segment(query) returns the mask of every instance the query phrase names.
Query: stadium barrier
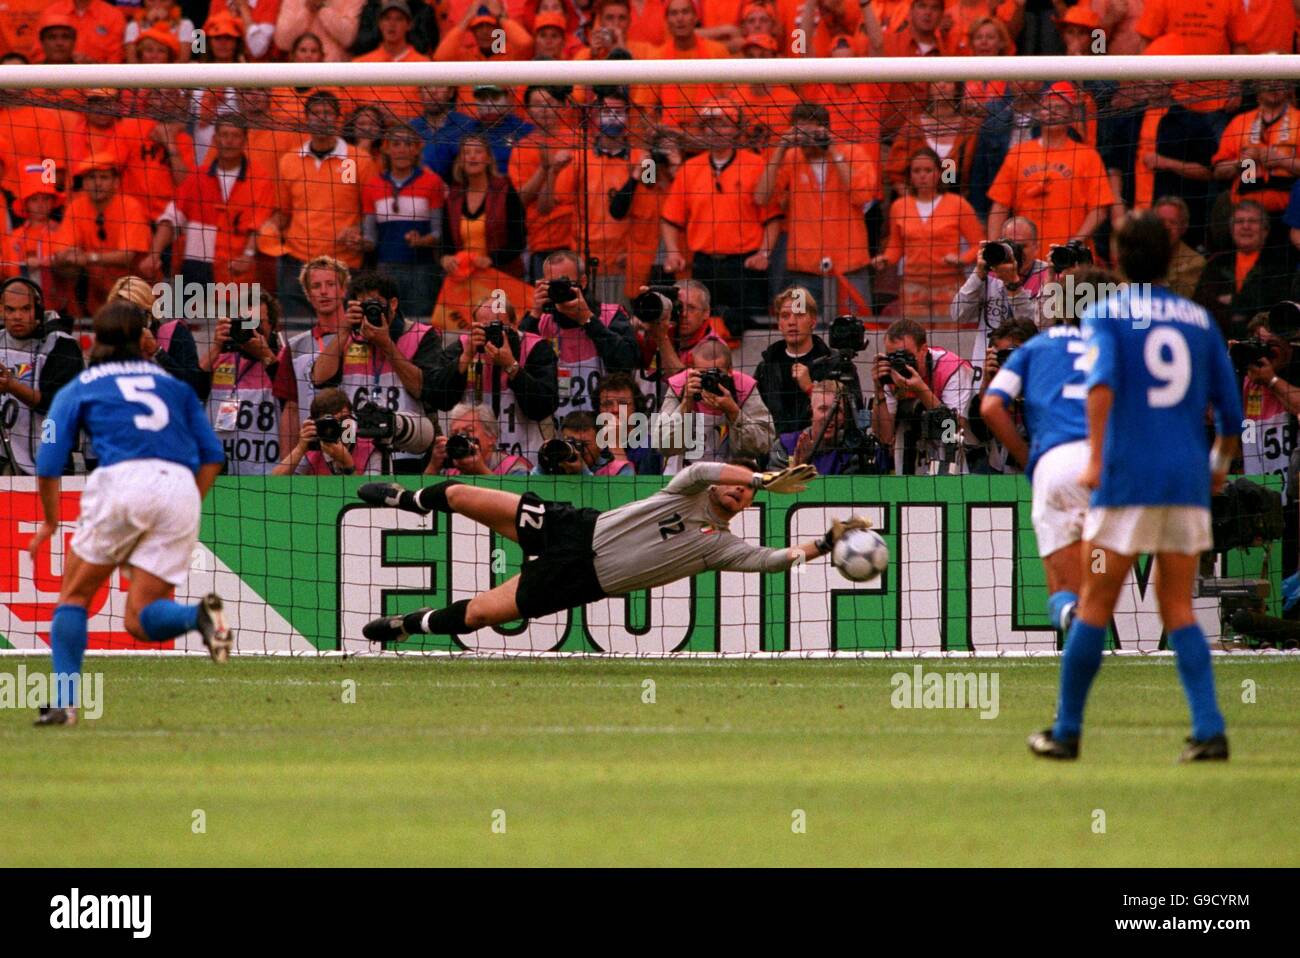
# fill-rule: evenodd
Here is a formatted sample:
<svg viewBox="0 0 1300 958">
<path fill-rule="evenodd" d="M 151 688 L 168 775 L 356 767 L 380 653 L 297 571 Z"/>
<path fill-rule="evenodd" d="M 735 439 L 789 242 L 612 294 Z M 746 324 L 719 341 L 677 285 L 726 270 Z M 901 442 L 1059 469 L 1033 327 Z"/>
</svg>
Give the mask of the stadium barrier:
<svg viewBox="0 0 1300 958">
<path fill-rule="evenodd" d="M 424 636 L 400 649 L 427 652 L 632 654 L 655 656 L 676 653 L 820 655 L 970 653 L 1000 655 L 1054 654 L 1058 639 L 1046 620 L 1044 577 L 1030 522 L 1030 488 L 1023 477 L 827 477 L 796 498 L 762 496 L 732 524 L 733 533 L 773 548 L 819 537 L 834 517 L 859 511 L 871 517 L 891 547 L 891 565 L 877 581 L 860 585 L 845 580 L 824 560 L 781 574 L 705 573 L 647 593 L 602 601 L 584 609 L 462 636 L 460 646 L 443 636 Z M 369 652 L 360 627 L 372 617 L 467 598 L 517 572 L 522 557 L 516 545 L 459 516 L 422 518 L 395 510 L 366 508 L 353 496 L 361 478 L 224 478 L 207 498 L 192 572 L 177 597 L 193 599 L 214 590 L 225 597 L 238 631 L 239 653 L 298 654 Z M 45 650 L 58 591 L 59 575 L 84 479 L 64 480 L 62 540 L 31 559 L 25 547 L 41 512 L 34 479 L 0 479 L 0 649 Z M 605 510 L 652 493 L 664 484 L 662 477 L 593 480 L 549 478 L 482 480 L 486 484 Z M 1148 560 L 1143 559 L 1123 591 L 1112 623 L 1112 648 L 1153 653 L 1164 648 Z M 159 647 L 134 642 L 122 629 L 126 582 L 117 576 L 93 603 L 89 625 L 92 649 L 138 650 Z M 1222 575 L 1259 575 L 1265 550 L 1230 553 Z M 1197 617 L 1212 643 L 1221 635 L 1215 599 L 1196 599 Z M 1272 544 L 1273 614 L 1277 614 L 1281 545 Z M 203 652 L 196 634 L 162 647 Z"/>
</svg>

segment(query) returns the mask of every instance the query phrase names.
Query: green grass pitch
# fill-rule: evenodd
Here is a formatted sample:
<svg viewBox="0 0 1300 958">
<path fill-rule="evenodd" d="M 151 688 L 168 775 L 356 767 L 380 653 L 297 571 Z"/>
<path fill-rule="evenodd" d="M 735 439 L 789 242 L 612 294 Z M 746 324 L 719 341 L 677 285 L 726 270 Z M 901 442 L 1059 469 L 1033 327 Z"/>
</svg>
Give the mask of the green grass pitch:
<svg viewBox="0 0 1300 958">
<path fill-rule="evenodd" d="M 1081 762 L 1062 765 L 1033 760 L 1022 743 L 1051 717 L 1059 665 L 1055 660 L 957 660 L 923 662 L 924 670 L 998 673 L 999 715 L 986 720 L 970 709 L 893 709 L 891 675 L 912 669 L 911 661 L 303 660 L 240 658 L 221 668 L 203 659 L 91 658 L 86 669 L 104 673 L 104 717 L 71 729 L 33 729 L 30 710 L 0 709 L 0 864 L 33 866 L 274 865 L 840 865 L 1236 866 L 1300 864 L 1300 823 L 1293 811 L 1300 759 L 1300 661 L 1240 657 L 1216 662 L 1219 696 L 1228 718 L 1233 757 L 1226 765 L 1177 766 L 1187 715 L 1172 660 L 1108 658 L 1093 693 Z M 48 669 L 48 658 L 0 658 L 0 671 Z M 345 679 L 355 681 L 355 703 L 344 702 Z M 1243 702 L 1243 683 L 1254 683 L 1254 703 Z"/>
</svg>

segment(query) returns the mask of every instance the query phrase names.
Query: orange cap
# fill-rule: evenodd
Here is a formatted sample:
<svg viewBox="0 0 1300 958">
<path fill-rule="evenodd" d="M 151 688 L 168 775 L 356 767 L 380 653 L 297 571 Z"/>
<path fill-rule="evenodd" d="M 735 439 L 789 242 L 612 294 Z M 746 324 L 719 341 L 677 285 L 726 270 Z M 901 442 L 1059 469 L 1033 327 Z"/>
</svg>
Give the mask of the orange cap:
<svg viewBox="0 0 1300 958">
<path fill-rule="evenodd" d="M 62 205 L 62 196 L 57 189 L 54 184 L 46 182 L 45 173 L 45 167 L 41 164 L 31 164 L 23 167 L 19 175 L 19 193 L 12 203 L 12 208 L 15 214 L 25 218 L 27 215 L 25 203 L 28 198 L 38 195 L 46 194 L 54 197 L 56 207 Z"/>
<path fill-rule="evenodd" d="M 180 43 L 177 37 L 169 31 L 155 24 L 155 25 L 139 33 L 138 40 L 152 40 L 166 47 L 174 60 L 179 59 L 181 51 Z"/>
<path fill-rule="evenodd" d="M 96 169 L 110 169 L 117 172 L 119 166 L 118 159 L 113 154 L 106 151 L 95 151 L 78 163 L 74 169 L 74 175 L 81 175 Z"/>
<path fill-rule="evenodd" d="M 1068 8 L 1064 15 L 1056 20 L 1058 27 L 1075 26 L 1090 30 L 1102 28 L 1101 19 L 1090 7 L 1085 7 L 1081 4 Z"/>
<path fill-rule="evenodd" d="M 1150 42 L 1143 51 L 1143 55 L 1184 55 L 1186 51 L 1185 43 L 1179 34 L 1170 33 L 1161 36 Z"/>
<path fill-rule="evenodd" d="M 553 11 L 536 14 L 534 21 L 534 33 L 538 32 L 545 27 L 553 27 L 567 33 L 567 20 L 564 14 Z"/>
<path fill-rule="evenodd" d="M 775 40 L 771 35 L 763 33 L 754 33 L 745 37 L 741 48 L 755 47 L 775 53 L 779 53 L 779 49 Z"/>
<path fill-rule="evenodd" d="M 77 32 L 78 28 L 76 21 L 70 16 L 47 9 L 40 17 L 37 22 L 38 35 L 46 29 L 56 27 L 65 27 Z"/>
<path fill-rule="evenodd" d="M 1070 83 L 1066 81 L 1058 81 L 1050 86 L 1045 92 L 1044 97 L 1052 95 L 1060 96 L 1073 106 L 1077 106 L 1079 102 L 1078 93 L 1074 86 Z"/>
<path fill-rule="evenodd" d="M 244 37 L 244 28 L 242 22 L 226 11 L 222 10 L 211 15 L 204 25 L 203 30 L 210 37 L 226 36 L 240 38 Z"/>
</svg>

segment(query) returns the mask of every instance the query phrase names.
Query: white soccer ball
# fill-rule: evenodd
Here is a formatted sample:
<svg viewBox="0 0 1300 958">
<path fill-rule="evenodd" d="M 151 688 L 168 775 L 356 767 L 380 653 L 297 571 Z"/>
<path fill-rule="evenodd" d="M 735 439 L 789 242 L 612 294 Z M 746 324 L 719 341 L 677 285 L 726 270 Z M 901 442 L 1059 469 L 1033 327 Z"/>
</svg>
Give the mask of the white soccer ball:
<svg viewBox="0 0 1300 958">
<path fill-rule="evenodd" d="M 832 563 L 846 579 L 859 583 L 873 580 L 886 569 L 889 559 L 889 551 L 884 539 L 874 530 L 851 529 L 844 533 L 834 546 L 831 555 Z"/>
</svg>

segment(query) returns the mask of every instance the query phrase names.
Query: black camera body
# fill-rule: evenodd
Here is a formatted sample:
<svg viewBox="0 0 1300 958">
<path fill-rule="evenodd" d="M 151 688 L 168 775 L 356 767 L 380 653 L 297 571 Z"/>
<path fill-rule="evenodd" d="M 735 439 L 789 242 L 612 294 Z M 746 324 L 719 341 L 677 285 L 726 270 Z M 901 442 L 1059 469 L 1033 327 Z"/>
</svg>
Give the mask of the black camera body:
<svg viewBox="0 0 1300 958">
<path fill-rule="evenodd" d="M 866 345 L 866 331 L 863 322 L 853 315 L 842 315 L 837 317 L 831 322 L 828 332 L 828 345 L 833 350 L 856 354 L 864 350 Z"/>
<path fill-rule="evenodd" d="M 580 296 L 581 290 L 577 283 L 567 278 L 556 278 L 548 281 L 547 292 L 547 301 L 544 305 L 544 310 L 552 313 L 555 322 L 561 329 L 568 329 L 577 328 L 580 324 L 575 320 L 556 309 L 556 304 L 565 304 L 575 301 Z"/>
<path fill-rule="evenodd" d="M 892 369 L 902 377 L 910 377 L 911 372 L 918 369 L 911 353 L 903 349 L 897 349 L 887 353 L 885 357 Z M 892 379 L 882 376 L 879 381 L 882 387 L 892 385 Z"/>
<path fill-rule="evenodd" d="M 657 323 L 663 321 L 679 321 L 683 311 L 679 288 L 675 286 L 668 286 L 651 286 L 644 292 L 637 295 L 632 301 L 632 309 L 634 316 L 645 323 Z"/>
<path fill-rule="evenodd" d="M 1064 244 L 1055 244 L 1050 247 L 1049 261 L 1054 271 L 1060 273 L 1072 267 L 1083 265 L 1091 265 L 1093 261 L 1092 253 L 1082 241 L 1072 240 Z"/>
<path fill-rule="evenodd" d="M 1277 344 L 1260 339 L 1256 336 L 1233 343 L 1229 350 L 1231 362 L 1238 376 L 1245 376 L 1250 367 L 1262 361 L 1275 359 L 1277 355 Z"/>
<path fill-rule="evenodd" d="M 381 299 L 369 298 L 359 302 L 365 322 L 372 326 L 379 327 L 383 325 L 388 313 L 388 304 Z"/>
<path fill-rule="evenodd" d="M 996 359 L 999 369 L 1005 366 L 1017 347 L 1007 347 L 996 351 Z"/>
<path fill-rule="evenodd" d="M 918 436 L 921 442 L 937 442 L 953 446 L 959 442 L 958 433 L 958 421 L 956 412 L 948 406 L 940 405 L 931 409 L 923 410 L 918 417 Z"/>
<path fill-rule="evenodd" d="M 501 320 L 493 320 L 487 324 L 484 328 L 486 342 L 498 349 L 505 345 L 506 337 L 506 326 Z"/>
<path fill-rule="evenodd" d="M 995 268 L 1009 262 L 1016 263 L 1018 268 L 1023 261 L 1024 253 L 1021 244 L 1011 241 L 1003 240 L 987 241 L 980 249 L 980 259 L 990 268 Z"/>
<path fill-rule="evenodd" d="M 343 423 L 336 417 L 332 415 L 325 415 L 314 420 L 317 438 L 308 443 L 309 450 L 319 451 L 322 443 L 336 443 L 341 441 L 343 436 Z"/>
<path fill-rule="evenodd" d="M 564 437 L 556 437 L 546 441 L 540 446 L 538 458 L 541 470 L 548 475 L 564 474 L 563 465 L 570 463 L 581 457 L 583 450 L 582 444 L 575 440 Z"/>
<path fill-rule="evenodd" d="M 456 433 L 449 437 L 446 446 L 446 457 L 454 461 L 472 457 L 479 448 L 478 440 L 468 433 Z"/>
<path fill-rule="evenodd" d="M 716 395 L 721 395 L 725 393 L 730 393 L 734 395 L 734 377 L 728 371 L 713 367 L 700 372 L 700 392 L 693 397 L 696 401 L 702 400 L 705 393 Z"/>
</svg>

